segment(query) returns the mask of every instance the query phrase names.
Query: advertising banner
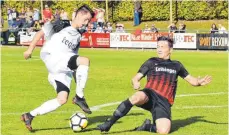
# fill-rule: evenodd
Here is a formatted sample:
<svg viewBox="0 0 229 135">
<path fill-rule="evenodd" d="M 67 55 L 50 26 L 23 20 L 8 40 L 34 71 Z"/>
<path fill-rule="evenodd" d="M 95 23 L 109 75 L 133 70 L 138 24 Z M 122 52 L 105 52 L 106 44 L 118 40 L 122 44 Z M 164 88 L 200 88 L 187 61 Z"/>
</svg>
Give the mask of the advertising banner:
<svg viewBox="0 0 229 135">
<path fill-rule="evenodd" d="M 17 43 L 16 44 L 17 40 L 17 33 L 15 32 L 8 32 L 7 35 L 8 33 L 7 41 L 7 45 L 16 45 Z"/>
<path fill-rule="evenodd" d="M 184 49 L 196 49 L 196 33 L 174 33 L 173 36 L 174 43 L 173 48 Z"/>
<path fill-rule="evenodd" d="M 131 34 L 129 33 L 110 33 L 110 47 L 128 47 L 128 48 L 132 47 L 131 42 Z"/>
<path fill-rule="evenodd" d="M 200 49 L 204 49 L 215 50 L 219 49 L 226 50 L 228 49 L 228 34 L 197 34 L 197 48 Z"/>
<path fill-rule="evenodd" d="M 163 36 L 161 35 L 168 36 L 172 36 L 171 34 L 167 33 L 142 33 L 138 35 L 129 33 L 111 33 L 110 36 L 110 47 L 120 47 L 137 48 L 156 48 L 157 42 L 158 35 L 159 36 Z"/>
<path fill-rule="evenodd" d="M 31 41 L 32 42 L 34 35 L 35 37 L 36 32 L 31 32 L 28 34 L 29 33 L 21 34 L 20 37 L 20 44 L 23 45 L 30 45 Z M 36 45 L 39 46 L 43 46 L 44 40 L 44 38 L 41 38 Z"/>
<path fill-rule="evenodd" d="M 84 33 L 82 37 L 82 39 L 80 43 L 80 46 L 83 47 L 87 47 L 102 48 L 109 48 L 110 46 L 110 34 L 108 33 Z"/>
</svg>

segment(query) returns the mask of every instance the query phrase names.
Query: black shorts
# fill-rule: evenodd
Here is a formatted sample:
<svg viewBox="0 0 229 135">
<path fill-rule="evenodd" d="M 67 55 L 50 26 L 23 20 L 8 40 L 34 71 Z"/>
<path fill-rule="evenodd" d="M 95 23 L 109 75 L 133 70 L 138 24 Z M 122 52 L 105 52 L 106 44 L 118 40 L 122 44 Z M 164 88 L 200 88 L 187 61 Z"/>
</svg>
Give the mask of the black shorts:
<svg viewBox="0 0 229 135">
<path fill-rule="evenodd" d="M 56 80 L 55 80 L 57 88 L 56 89 L 57 94 L 62 91 L 65 91 L 69 94 L 70 91 L 68 87 L 62 83 Z"/>
<path fill-rule="evenodd" d="M 165 98 L 153 91 L 149 89 L 142 89 L 144 90 L 140 90 L 142 91 L 147 95 L 149 99 L 148 102 L 142 105 L 137 106 L 140 107 L 151 112 L 153 118 L 154 124 L 156 120 L 160 118 L 167 118 L 171 120 L 171 105 L 166 98 Z"/>
<path fill-rule="evenodd" d="M 72 70 L 76 70 L 77 68 L 77 62 L 76 61 L 79 56 L 80 55 L 75 55 L 73 56 L 69 59 L 68 64 L 67 66 Z"/>
</svg>

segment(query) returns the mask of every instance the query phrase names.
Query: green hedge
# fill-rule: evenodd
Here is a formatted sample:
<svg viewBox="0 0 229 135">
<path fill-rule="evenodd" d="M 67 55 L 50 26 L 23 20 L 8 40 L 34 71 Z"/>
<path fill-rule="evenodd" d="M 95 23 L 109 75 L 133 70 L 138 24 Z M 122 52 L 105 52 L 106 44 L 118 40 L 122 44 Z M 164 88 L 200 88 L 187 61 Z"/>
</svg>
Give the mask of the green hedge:
<svg viewBox="0 0 229 135">
<path fill-rule="evenodd" d="M 198 20 L 219 19 L 228 19 L 228 1 L 176 1 L 178 2 L 173 1 L 173 18 L 181 20 Z M 169 17 L 170 5 L 169 1 L 143 1 L 142 4 L 143 11 L 143 15 L 142 20 L 146 21 L 157 20 L 169 20 L 170 16 Z M 109 21 L 124 21 L 133 20 L 134 12 L 134 2 L 125 0 L 127 1 L 109 1 Z M 48 3 L 52 9 L 59 7 L 64 8 L 68 13 L 70 19 L 72 14 L 73 8 L 81 6 L 83 4 L 87 4 L 91 7 L 101 7 L 105 9 L 105 1 L 69 1 L 65 0 L 59 1 L 56 0 L 47 2 L 45 1 L 42 3 L 44 4 Z M 4 18 L 6 19 L 6 8 L 4 8 L 4 5 L 8 5 L 11 7 L 15 7 L 19 10 L 23 7 L 30 6 L 40 8 L 40 1 L 35 1 L 31 2 L 31 0 L 25 1 L 4 1 L 1 5 L 3 10 L 2 10 Z"/>
<path fill-rule="evenodd" d="M 228 2 L 224 1 L 202 2 L 204 1 L 198 2 L 189 1 L 186 1 L 182 2 L 178 2 L 178 19 L 187 20 L 201 20 L 218 19 L 227 19 L 228 15 Z"/>
<path fill-rule="evenodd" d="M 210 2 L 202 1 L 176 1 L 178 2 L 173 1 L 173 17 L 174 19 L 183 20 L 199 20 L 220 19 L 228 19 L 228 2 L 226 1 L 208 1 Z M 165 20 L 169 20 L 170 18 L 170 2 L 168 1 L 143 1 L 142 4 L 143 11 L 143 15 L 142 20 L 145 21 L 158 20 L 156 21 Z M 118 21 L 133 20 L 134 13 L 133 8 L 134 10 L 134 3 L 129 1 L 122 1 L 115 5 L 113 4 L 116 7 L 112 7 L 115 9 L 113 13 L 109 11 L 109 19 L 113 17 L 113 21 Z"/>
</svg>

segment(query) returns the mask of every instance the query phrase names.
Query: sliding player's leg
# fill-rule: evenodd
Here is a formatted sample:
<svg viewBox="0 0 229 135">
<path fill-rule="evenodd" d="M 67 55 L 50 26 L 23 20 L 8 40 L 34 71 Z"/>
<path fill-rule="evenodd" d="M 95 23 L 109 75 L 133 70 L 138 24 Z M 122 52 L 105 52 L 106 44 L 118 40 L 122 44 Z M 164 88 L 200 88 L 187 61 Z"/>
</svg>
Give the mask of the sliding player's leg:
<svg viewBox="0 0 229 135">
<path fill-rule="evenodd" d="M 98 129 L 102 131 L 107 131 L 105 132 L 109 131 L 112 126 L 116 121 L 124 116 L 130 111 L 134 104 L 135 105 L 141 105 L 147 102 L 148 101 L 148 97 L 144 92 L 140 91 L 137 92 L 128 99 L 122 102 L 114 112 L 112 117 L 104 122 L 103 124 L 99 125 L 98 124 Z"/>
</svg>

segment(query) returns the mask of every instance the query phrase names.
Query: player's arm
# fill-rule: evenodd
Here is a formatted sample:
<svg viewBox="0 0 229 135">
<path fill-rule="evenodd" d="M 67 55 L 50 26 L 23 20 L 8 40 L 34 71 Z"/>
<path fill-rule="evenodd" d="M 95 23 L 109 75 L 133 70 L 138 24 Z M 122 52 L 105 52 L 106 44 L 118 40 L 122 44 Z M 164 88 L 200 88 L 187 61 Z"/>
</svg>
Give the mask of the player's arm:
<svg viewBox="0 0 229 135">
<path fill-rule="evenodd" d="M 137 73 L 132 79 L 132 84 L 134 89 L 137 90 L 140 88 L 140 81 L 143 77 L 144 75 L 141 73 Z"/>
<path fill-rule="evenodd" d="M 211 82 L 211 78 L 212 80 L 211 76 L 206 75 L 206 76 L 202 78 L 198 77 L 198 78 L 191 76 L 182 64 L 180 62 L 180 70 L 178 75 L 188 82 L 190 84 L 193 86 L 203 86 Z"/>
<path fill-rule="evenodd" d="M 40 30 L 40 31 L 36 33 L 33 39 L 28 48 L 24 53 L 24 58 L 27 59 L 31 58 L 32 53 L 33 51 L 36 46 L 37 42 L 44 36 L 44 34 L 43 30 Z"/>
<path fill-rule="evenodd" d="M 189 75 L 184 78 L 184 79 L 192 85 L 195 86 L 202 86 L 206 85 L 211 82 L 212 78 L 211 76 L 206 75 L 205 77 L 201 78 L 199 77 L 197 78 L 190 75 Z"/>
<path fill-rule="evenodd" d="M 140 80 L 144 77 L 145 77 L 150 68 L 151 64 L 152 64 L 152 60 L 150 59 L 148 60 L 144 63 L 143 63 L 138 72 L 132 79 L 132 84 L 134 89 L 137 90 L 140 88 Z"/>
</svg>

